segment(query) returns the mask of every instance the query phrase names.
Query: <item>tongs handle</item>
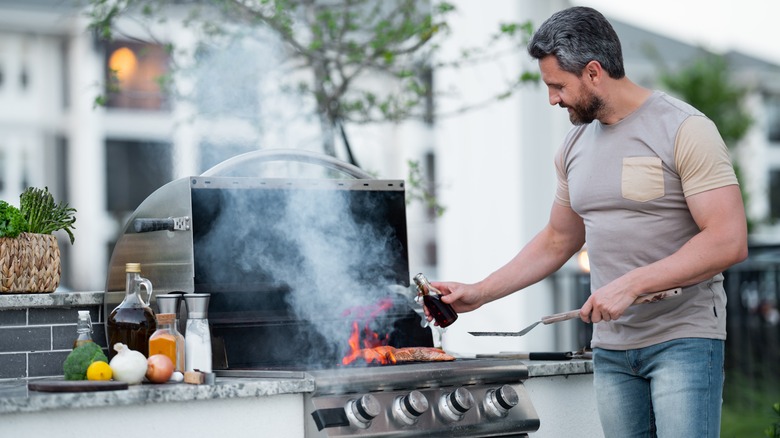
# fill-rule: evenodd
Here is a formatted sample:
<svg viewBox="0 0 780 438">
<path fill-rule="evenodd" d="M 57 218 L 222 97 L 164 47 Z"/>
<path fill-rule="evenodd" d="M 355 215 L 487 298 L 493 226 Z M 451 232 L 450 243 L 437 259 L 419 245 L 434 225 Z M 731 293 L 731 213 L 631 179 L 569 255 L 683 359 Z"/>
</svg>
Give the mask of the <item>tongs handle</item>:
<svg viewBox="0 0 780 438">
<path fill-rule="evenodd" d="M 672 289 L 641 295 L 636 298 L 632 304 L 632 305 L 650 303 L 659 301 L 669 297 L 677 296 L 681 294 L 683 288 L 675 288 Z M 541 317 L 541 322 L 545 325 L 558 322 L 579 318 L 580 314 L 580 309 L 570 311 Z"/>
</svg>

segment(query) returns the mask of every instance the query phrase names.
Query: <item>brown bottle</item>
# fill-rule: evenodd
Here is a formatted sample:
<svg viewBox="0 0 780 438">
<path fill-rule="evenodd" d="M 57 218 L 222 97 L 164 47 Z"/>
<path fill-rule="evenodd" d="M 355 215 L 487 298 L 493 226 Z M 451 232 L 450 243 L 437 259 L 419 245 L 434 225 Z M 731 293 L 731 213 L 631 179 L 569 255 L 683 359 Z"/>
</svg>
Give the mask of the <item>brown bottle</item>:
<svg viewBox="0 0 780 438">
<path fill-rule="evenodd" d="M 139 263 L 127 263 L 126 268 L 126 294 L 124 299 L 111 313 L 106 322 L 108 340 L 109 360 L 115 355 L 114 344 L 122 343 L 132 350 L 136 350 L 148 357 L 149 339 L 157 327 L 154 313 L 148 304 L 153 292 L 151 281 L 140 276 L 141 268 Z M 139 293 L 142 286 L 147 292 L 147 299 L 145 302 Z"/>
<path fill-rule="evenodd" d="M 432 286 L 426 277 L 421 273 L 419 273 L 413 278 L 418 290 L 418 295 L 422 297 L 425 306 L 438 325 L 443 328 L 449 326 L 457 320 L 458 315 L 450 304 L 444 303 L 441 299 L 441 292 Z"/>
</svg>

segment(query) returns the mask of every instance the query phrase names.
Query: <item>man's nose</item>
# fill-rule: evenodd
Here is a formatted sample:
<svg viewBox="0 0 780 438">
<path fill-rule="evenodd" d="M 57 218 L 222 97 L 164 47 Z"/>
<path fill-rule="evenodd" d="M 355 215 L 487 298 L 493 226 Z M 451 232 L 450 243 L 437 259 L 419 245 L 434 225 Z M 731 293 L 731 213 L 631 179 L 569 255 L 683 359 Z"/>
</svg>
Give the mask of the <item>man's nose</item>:
<svg viewBox="0 0 780 438">
<path fill-rule="evenodd" d="M 557 92 L 551 91 L 549 91 L 548 96 L 549 94 L 549 99 L 550 105 L 554 106 L 559 104 L 562 102 Z"/>
</svg>

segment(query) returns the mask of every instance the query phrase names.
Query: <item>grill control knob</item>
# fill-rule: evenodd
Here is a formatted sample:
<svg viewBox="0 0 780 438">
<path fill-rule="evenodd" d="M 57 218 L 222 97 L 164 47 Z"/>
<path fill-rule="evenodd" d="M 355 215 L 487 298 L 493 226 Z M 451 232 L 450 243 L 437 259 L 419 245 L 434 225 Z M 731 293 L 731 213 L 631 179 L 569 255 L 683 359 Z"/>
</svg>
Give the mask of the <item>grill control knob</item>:
<svg viewBox="0 0 780 438">
<path fill-rule="evenodd" d="M 381 413 L 381 406 L 376 397 L 370 394 L 366 394 L 358 399 L 353 399 L 347 402 L 345 409 L 348 418 L 351 424 L 360 428 L 366 428 L 370 426 L 371 420 Z"/>
<path fill-rule="evenodd" d="M 474 400 L 473 396 L 469 390 L 463 387 L 459 387 L 458 389 L 451 393 L 442 396 L 439 401 L 439 407 L 442 414 L 452 421 L 457 421 L 461 420 L 468 410 L 472 408 L 474 404 Z"/>
<path fill-rule="evenodd" d="M 429 406 L 428 400 L 423 393 L 415 390 L 404 396 L 399 396 L 394 399 L 393 406 L 393 414 L 396 419 L 402 423 L 408 425 L 415 424 L 420 416 L 428 410 Z"/>
<path fill-rule="evenodd" d="M 509 385 L 504 385 L 499 388 L 488 390 L 485 395 L 484 404 L 485 412 L 491 416 L 497 418 L 506 416 L 509 410 L 514 407 L 519 403 L 519 397 L 515 389 Z"/>
</svg>

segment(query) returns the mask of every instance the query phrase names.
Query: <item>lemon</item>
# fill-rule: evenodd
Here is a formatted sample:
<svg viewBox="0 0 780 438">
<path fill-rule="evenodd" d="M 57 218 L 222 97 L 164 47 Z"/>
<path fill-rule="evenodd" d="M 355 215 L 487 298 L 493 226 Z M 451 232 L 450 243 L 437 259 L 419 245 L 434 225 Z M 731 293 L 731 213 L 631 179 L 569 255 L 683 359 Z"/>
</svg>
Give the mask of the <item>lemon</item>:
<svg viewBox="0 0 780 438">
<path fill-rule="evenodd" d="M 111 380 L 113 375 L 112 370 L 108 363 L 101 361 L 94 361 L 88 368 L 86 374 L 88 380 L 93 380 L 104 381 Z"/>
</svg>

